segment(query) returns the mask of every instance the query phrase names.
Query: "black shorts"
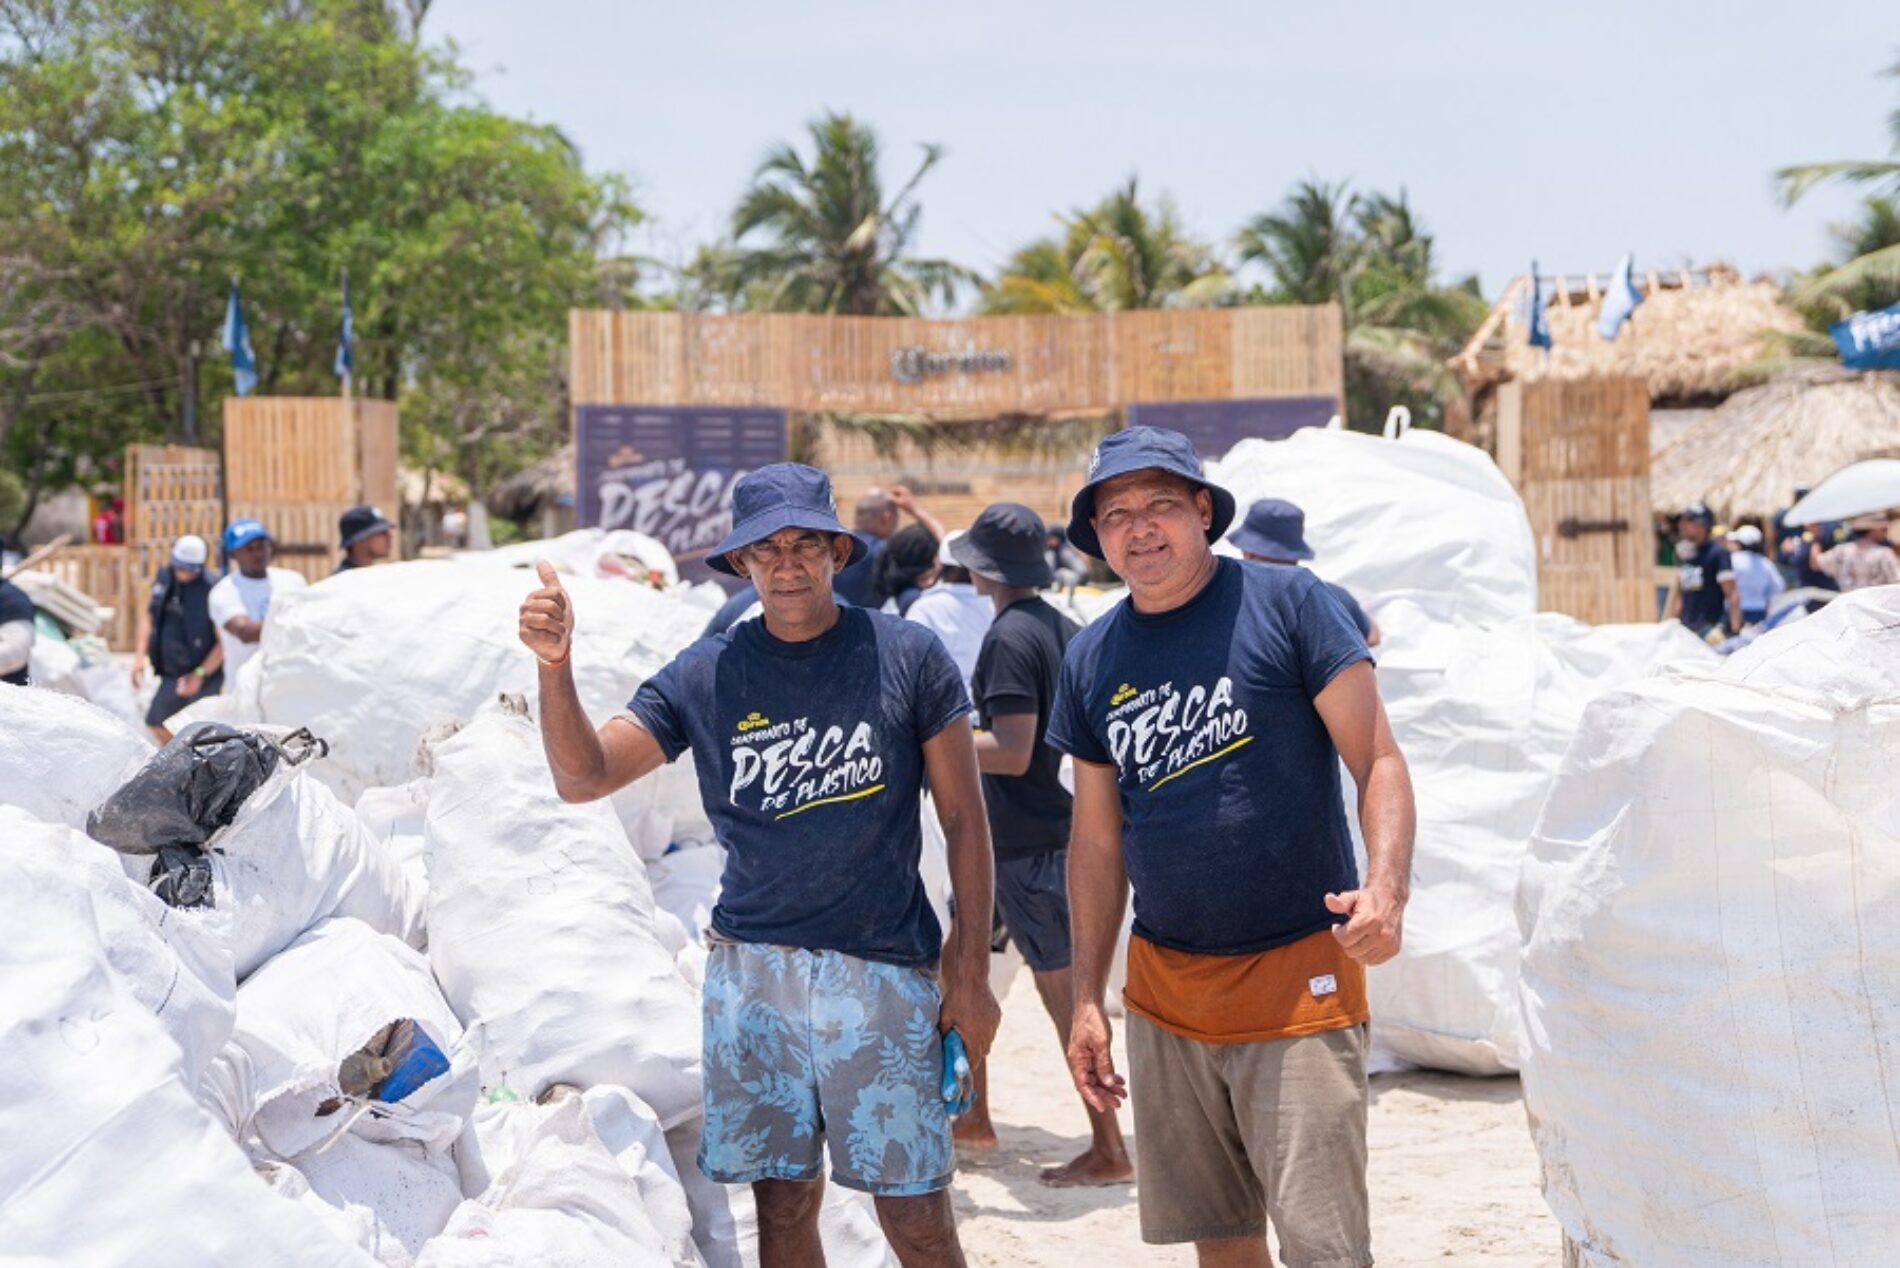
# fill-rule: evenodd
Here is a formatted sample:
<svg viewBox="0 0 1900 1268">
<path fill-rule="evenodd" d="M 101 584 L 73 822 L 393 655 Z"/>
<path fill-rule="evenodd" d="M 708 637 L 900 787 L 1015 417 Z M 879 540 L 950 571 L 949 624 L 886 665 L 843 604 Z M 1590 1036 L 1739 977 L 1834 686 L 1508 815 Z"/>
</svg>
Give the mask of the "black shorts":
<svg viewBox="0 0 1900 1268">
<path fill-rule="evenodd" d="M 1024 856 L 997 858 L 995 866 L 996 904 L 1006 930 L 1034 972 L 1050 972 L 1070 968 L 1072 956 L 1070 919 L 1066 885 L 1066 848 Z"/>
<path fill-rule="evenodd" d="M 146 725 L 153 727 L 162 726 L 168 718 L 196 701 L 218 695 L 223 681 L 223 671 L 221 667 L 205 679 L 199 690 L 189 697 L 181 696 L 177 689 L 178 679 L 160 677 L 157 691 L 145 717 Z"/>
</svg>

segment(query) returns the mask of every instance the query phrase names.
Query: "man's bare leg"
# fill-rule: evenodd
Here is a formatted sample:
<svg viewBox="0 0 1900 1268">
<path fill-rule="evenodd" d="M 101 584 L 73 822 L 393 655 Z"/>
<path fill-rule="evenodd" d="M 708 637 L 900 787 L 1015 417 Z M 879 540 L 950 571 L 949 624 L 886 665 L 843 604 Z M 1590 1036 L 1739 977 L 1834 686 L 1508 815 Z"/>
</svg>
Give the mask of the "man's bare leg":
<svg viewBox="0 0 1900 1268">
<path fill-rule="evenodd" d="M 975 1091 L 971 1109 L 965 1114 L 952 1121 L 952 1141 L 960 1148 L 987 1151 L 997 1149 L 999 1141 L 990 1117 L 986 1060 L 976 1066 L 971 1075 Z"/>
<path fill-rule="evenodd" d="M 1064 1165 L 1042 1169 L 1039 1178 L 1042 1183 L 1055 1187 L 1099 1186 L 1133 1181 L 1135 1173 L 1116 1114 L 1112 1111 L 1098 1111 L 1085 1106 L 1091 1127 L 1091 1147 Z M 1032 974 L 1039 994 L 1056 1027 L 1062 1051 L 1067 1053 L 1073 1012 L 1073 977 L 1070 968 Z"/>
<path fill-rule="evenodd" d="M 903 1268 L 964 1268 L 965 1261 L 956 1230 L 950 1195 L 947 1189 L 928 1194 L 904 1197 L 876 1196 L 875 1206 L 881 1226 Z"/>
<path fill-rule="evenodd" d="M 1194 1243 L 1200 1268 L 1273 1268 L 1272 1261 L 1267 1242 L 1264 1237 L 1202 1241 Z"/>
<path fill-rule="evenodd" d="M 823 1199 L 825 1182 L 821 1177 L 812 1181 L 764 1180 L 752 1183 L 758 1223 L 760 1268 L 824 1268 L 825 1260 L 819 1233 L 818 1218 Z"/>
</svg>

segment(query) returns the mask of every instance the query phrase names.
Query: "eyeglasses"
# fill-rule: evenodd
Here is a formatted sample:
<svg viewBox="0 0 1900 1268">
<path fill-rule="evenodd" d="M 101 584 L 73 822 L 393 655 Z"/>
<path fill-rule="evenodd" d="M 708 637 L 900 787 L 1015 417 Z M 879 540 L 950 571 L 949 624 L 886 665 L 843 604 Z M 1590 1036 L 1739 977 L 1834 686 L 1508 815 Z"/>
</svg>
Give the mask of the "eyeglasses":
<svg viewBox="0 0 1900 1268">
<path fill-rule="evenodd" d="M 770 540 L 760 541 L 741 548 L 738 553 L 747 560 L 762 567 L 772 567 L 785 557 L 787 549 L 797 561 L 804 564 L 813 564 L 830 553 L 833 544 L 828 539 L 816 536 L 806 536 L 796 539 L 787 547 Z"/>
</svg>

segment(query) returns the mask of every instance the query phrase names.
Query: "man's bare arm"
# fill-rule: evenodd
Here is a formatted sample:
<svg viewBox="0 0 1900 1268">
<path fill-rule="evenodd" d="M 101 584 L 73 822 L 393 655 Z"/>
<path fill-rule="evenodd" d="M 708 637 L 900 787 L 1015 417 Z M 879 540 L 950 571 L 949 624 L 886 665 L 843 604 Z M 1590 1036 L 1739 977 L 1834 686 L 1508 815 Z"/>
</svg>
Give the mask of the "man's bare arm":
<svg viewBox="0 0 1900 1268">
<path fill-rule="evenodd" d="M 1104 1005 L 1109 968 L 1121 930 L 1128 889 L 1121 839 L 1122 823 L 1119 789 L 1115 767 L 1074 760 L 1075 792 L 1067 878 L 1070 904 L 1075 1007 L 1068 1056 L 1073 1081 L 1086 1102 L 1099 1111 L 1113 1110 L 1126 1096 L 1124 1080 L 1113 1068 L 1110 1028 Z"/>
<path fill-rule="evenodd" d="M 994 901 L 992 849 L 968 717 L 962 717 L 946 727 L 922 746 L 925 768 L 945 839 L 956 910 L 942 974 L 944 988 L 939 1027 L 958 1030 L 974 1067 L 987 1054 L 1000 1021 L 1000 1010 L 989 987 L 989 934 Z"/>
<path fill-rule="evenodd" d="M 241 643 L 254 644 L 260 640 L 263 624 L 245 614 L 231 616 L 224 624 L 224 629 L 238 639 Z"/>
<path fill-rule="evenodd" d="M 1035 751 L 1037 715 L 1032 712 L 992 716 L 989 730 L 975 732 L 975 745 L 979 769 L 984 773 L 1005 776 L 1021 776 L 1027 772 Z"/>
<path fill-rule="evenodd" d="M 1327 908 L 1350 919 L 1334 929 L 1348 955 L 1372 966 L 1390 959 L 1400 951 L 1404 908 L 1409 898 L 1411 862 L 1416 829 L 1416 812 L 1407 765 L 1392 735 L 1370 662 L 1362 661 L 1339 673 L 1313 701 L 1357 787 L 1359 816 L 1368 856 L 1367 877 L 1359 890 L 1326 895 Z"/>
</svg>

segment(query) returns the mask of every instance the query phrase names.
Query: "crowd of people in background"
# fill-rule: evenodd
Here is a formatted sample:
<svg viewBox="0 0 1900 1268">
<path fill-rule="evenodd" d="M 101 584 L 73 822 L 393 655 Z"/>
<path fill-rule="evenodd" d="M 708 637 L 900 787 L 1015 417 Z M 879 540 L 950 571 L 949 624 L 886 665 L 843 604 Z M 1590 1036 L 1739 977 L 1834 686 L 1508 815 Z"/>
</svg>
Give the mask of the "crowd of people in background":
<svg viewBox="0 0 1900 1268">
<path fill-rule="evenodd" d="M 1676 573 L 1663 614 L 1716 645 L 1750 632 L 1771 628 L 1798 608 L 1815 612 L 1835 594 L 1900 582 L 1900 560 L 1889 537 L 1889 520 L 1885 514 L 1866 515 L 1841 523 L 1794 525 L 1787 522 L 1794 503 L 1809 494 L 1807 485 L 1796 485 L 1793 502 L 1771 518 L 1765 528 L 1754 524 L 1720 525 L 1710 507 L 1700 500 L 1688 505 L 1675 517 L 1673 555 Z"/>
</svg>

